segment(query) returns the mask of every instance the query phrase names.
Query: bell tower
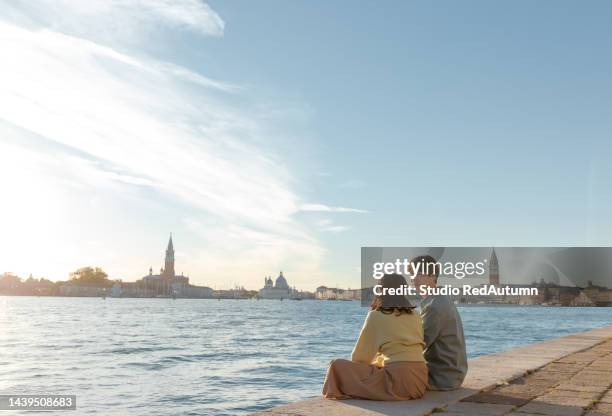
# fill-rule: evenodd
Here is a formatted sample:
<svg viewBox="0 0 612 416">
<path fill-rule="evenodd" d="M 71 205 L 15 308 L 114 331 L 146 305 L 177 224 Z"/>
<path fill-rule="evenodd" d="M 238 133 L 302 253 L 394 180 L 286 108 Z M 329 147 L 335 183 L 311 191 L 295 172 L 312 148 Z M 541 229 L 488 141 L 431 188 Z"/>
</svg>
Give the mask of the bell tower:
<svg viewBox="0 0 612 416">
<path fill-rule="evenodd" d="M 494 247 L 489 262 L 489 284 L 495 286 L 499 286 L 499 265 L 497 256 Z"/>
<path fill-rule="evenodd" d="M 171 233 L 170 236 L 165 256 L 164 277 L 170 278 L 175 277 L 174 260 L 174 251 L 172 237 Z"/>
</svg>

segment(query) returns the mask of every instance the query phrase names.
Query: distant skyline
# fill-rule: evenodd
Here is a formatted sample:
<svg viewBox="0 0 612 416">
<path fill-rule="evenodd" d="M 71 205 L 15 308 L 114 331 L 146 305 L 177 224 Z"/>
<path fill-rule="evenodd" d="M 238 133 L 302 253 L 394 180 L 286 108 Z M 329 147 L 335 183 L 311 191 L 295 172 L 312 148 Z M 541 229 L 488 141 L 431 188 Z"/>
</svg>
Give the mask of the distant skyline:
<svg viewBox="0 0 612 416">
<path fill-rule="evenodd" d="M 580 2 L 558 1 L 492 3 L 484 1 L 430 3 L 390 1 L 375 6 L 358 2 L 148 0 L 19 0 L 0 4 L 0 49 L 4 56 L 0 78 L 0 271 L 60 280 L 81 266 L 100 266 L 114 279 L 133 281 L 162 266 L 167 237 L 173 232 L 177 272 L 189 275 L 193 283 L 222 288 L 237 284 L 256 289 L 282 269 L 291 286 L 311 290 L 320 285 L 358 287 L 360 246 L 611 246 L 612 113 L 611 3 L 604 1 Z"/>
</svg>

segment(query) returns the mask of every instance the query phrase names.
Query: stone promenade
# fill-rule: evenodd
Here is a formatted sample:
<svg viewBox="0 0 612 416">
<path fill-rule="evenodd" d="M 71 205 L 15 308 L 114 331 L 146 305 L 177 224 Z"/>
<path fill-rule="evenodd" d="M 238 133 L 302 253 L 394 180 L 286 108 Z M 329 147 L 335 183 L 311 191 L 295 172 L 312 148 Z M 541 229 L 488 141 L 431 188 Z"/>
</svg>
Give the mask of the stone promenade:
<svg viewBox="0 0 612 416">
<path fill-rule="evenodd" d="M 524 376 L 511 381 L 486 392 L 475 394 L 443 409 L 435 409 L 437 416 L 482 415 L 513 415 L 518 416 L 539 415 L 562 416 L 612 416 L 612 339 L 585 350 L 568 355 Z"/>
<path fill-rule="evenodd" d="M 523 416 L 535 415 L 558 416 L 612 416 L 612 326 L 575 334 L 470 360 L 468 374 L 462 388 L 451 392 L 428 392 L 423 399 L 403 402 L 384 402 L 357 400 L 347 400 L 339 401 L 316 398 L 274 408 L 255 414 L 259 416 L 460 416 L 506 415 Z"/>
</svg>

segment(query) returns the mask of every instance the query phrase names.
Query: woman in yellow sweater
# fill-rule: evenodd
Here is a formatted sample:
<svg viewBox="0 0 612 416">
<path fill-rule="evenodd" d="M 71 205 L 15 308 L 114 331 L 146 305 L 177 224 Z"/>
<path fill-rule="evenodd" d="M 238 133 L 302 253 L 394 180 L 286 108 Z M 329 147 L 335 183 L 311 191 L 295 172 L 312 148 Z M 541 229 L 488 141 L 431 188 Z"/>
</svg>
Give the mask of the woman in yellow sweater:
<svg viewBox="0 0 612 416">
<path fill-rule="evenodd" d="M 359 337 L 352 353 L 351 360 L 337 359 L 330 363 L 323 388 L 323 397 L 330 399 L 344 399 L 355 398 L 386 401 L 418 399 L 426 392 L 428 378 L 427 367 L 423 357 L 424 339 L 420 314 L 413 312 L 414 308 L 404 296 L 385 294 L 374 298 Z M 384 276 L 381 280 L 382 289 L 399 288 L 406 284 L 404 277 L 396 274 Z"/>
</svg>

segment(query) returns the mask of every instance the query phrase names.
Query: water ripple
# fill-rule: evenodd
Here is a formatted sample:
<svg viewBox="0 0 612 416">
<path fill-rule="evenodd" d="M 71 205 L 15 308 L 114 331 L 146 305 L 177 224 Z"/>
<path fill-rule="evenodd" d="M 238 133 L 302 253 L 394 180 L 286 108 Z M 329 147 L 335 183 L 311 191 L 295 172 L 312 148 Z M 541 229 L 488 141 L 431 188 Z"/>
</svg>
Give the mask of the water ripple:
<svg viewBox="0 0 612 416">
<path fill-rule="evenodd" d="M 327 366 L 331 359 L 349 356 L 367 311 L 357 303 L 305 301 L 301 302 L 188 300 L 170 302 L 160 299 L 110 299 L 2 297 L 0 304 L 1 337 L 0 392 L 37 392 L 77 394 L 78 408 L 72 415 L 99 414 L 128 415 L 233 415 L 259 411 L 279 404 L 319 395 Z M 466 333 L 468 353 L 472 357 L 612 323 L 612 316 L 606 308 L 560 308 L 482 306 L 460 308 Z"/>
</svg>

